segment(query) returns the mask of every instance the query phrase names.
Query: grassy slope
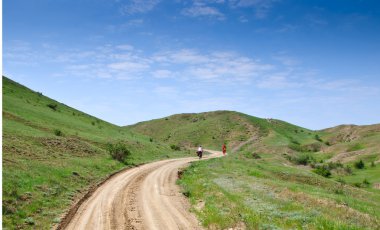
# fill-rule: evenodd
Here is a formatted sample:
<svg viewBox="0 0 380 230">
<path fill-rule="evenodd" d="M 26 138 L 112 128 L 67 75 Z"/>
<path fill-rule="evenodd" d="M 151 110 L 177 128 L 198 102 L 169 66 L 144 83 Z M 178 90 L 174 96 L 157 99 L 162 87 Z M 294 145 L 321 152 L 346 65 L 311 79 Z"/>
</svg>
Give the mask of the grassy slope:
<svg viewBox="0 0 380 230">
<path fill-rule="evenodd" d="M 194 145 L 201 144 L 210 148 L 219 149 L 224 140 L 230 149 L 248 140 L 253 136 L 258 137 L 244 145 L 237 152 L 220 159 L 194 163 L 186 172 L 179 182 L 192 203 L 193 209 L 205 226 L 212 229 L 220 229 L 245 226 L 249 229 L 275 229 L 279 228 L 292 229 L 371 229 L 380 227 L 380 192 L 372 187 L 380 181 L 380 166 L 371 167 L 370 162 L 379 160 L 380 138 L 379 125 L 364 127 L 358 127 L 348 130 L 339 128 L 317 131 L 312 131 L 278 120 L 268 120 L 228 111 L 219 111 L 199 114 L 183 114 L 137 124 L 130 129 L 158 138 L 169 143 Z M 309 156 L 313 166 L 325 164 L 339 154 L 345 159 L 343 165 L 351 167 L 352 174 L 345 173 L 343 168 L 332 169 L 332 177 L 326 178 L 314 173 L 309 165 L 297 165 L 297 161 L 287 159 L 298 159 L 302 156 Z M 366 165 L 365 169 L 357 169 L 352 166 L 359 159 L 363 159 Z M 341 154 L 349 151 L 353 154 L 350 159 Z M 370 185 L 362 184 L 364 178 L 369 181 Z M 259 155 L 261 159 L 255 159 L 251 153 Z"/>
<path fill-rule="evenodd" d="M 278 120 L 268 120 L 246 115 L 241 113 L 229 111 L 217 111 L 197 114 L 181 114 L 145 122 L 142 122 L 132 126 L 128 126 L 127 129 L 148 135 L 165 142 L 172 144 L 188 146 L 196 146 L 201 144 L 209 148 L 220 148 L 224 142 L 230 148 L 235 147 L 242 143 L 244 143 L 254 136 L 259 137 L 267 136 L 269 133 L 274 131 L 280 138 L 284 138 L 285 144 L 289 143 L 292 139 L 307 140 L 313 141 L 312 131 Z M 285 132 L 285 130 L 298 130 L 293 133 L 289 132 Z"/>
<path fill-rule="evenodd" d="M 182 152 L 174 152 L 165 144 L 158 143 L 143 135 L 134 133 L 91 116 L 57 102 L 12 81 L 3 77 L 3 217 L 3 227 L 11 229 L 23 229 L 27 228 L 40 229 L 49 229 L 54 223 L 59 222 L 62 213 L 69 208 L 72 201 L 78 199 L 88 187 L 97 183 L 111 173 L 127 166 L 112 159 L 106 151 L 106 144 L 121 141 L 125 143 L 132 153 L 127 162 L 131 165 L 171 157 L 177 157 L 188 153 Z M 48 107 L 49 103 L 57 105 L 56 111 Z M 56 136 L 57 130 L 61 132 L 63 136 Z"/>
</svg>

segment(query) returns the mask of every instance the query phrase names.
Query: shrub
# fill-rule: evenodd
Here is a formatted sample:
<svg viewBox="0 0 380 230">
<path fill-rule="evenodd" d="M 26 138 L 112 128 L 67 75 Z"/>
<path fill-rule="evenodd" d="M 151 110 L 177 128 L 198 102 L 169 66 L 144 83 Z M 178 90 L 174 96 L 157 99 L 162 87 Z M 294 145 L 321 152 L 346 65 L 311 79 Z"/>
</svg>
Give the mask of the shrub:
<svg viewBox="0 0 380 230">
<path fill-rule="evenodd" d="M 320 142 L 323 142 L 323 140 L 319 137 L 320 136 L 316 134 L 315 137 L 316 140 Z"/>
<path fill-rule="evenodd" d="M 58 105 L 53 103 L 50 103 L 46 106 L 48 107 L 55 111 L 57 110 Z"/>
<path fill-rule="evenodd" d="M 257 153 L 252 153 L 252 157 L 255 159 L 260 159 L 261 158 L 259 154 Z"/>
<path fill-rule="evenodd" d="M 300 144 L 296 144 L 293 142 L 289 144 L 288 143 L 288 147 L 293 150 L 298 152 L 302 152 L 303 150 L 302 146 L 298 145 Z"/>
<path fill-rule="evenodd" d="M 127 163 L 125 162 L 127 158 L 130 154 L 131 154 L 124 143 L 120 142 L 119 142 L 115 144 L 113 144 L 109 143 L 107 146 L 107 150 L 113 159 L 117 160 L 123 163 Z"/>
<path fill-rule="evenodd" d="M 306 165 L 310 163 L 315 163 L 315 159 L 311 155 L 307 154 L 301 154 L 297 155 L 298 156 L 292 158 L 292 161 L 295 163 L 299 165 Z"/>
<path fill-rule="evenodd" d="M 332 170 L 338 168 L 343 168 L 343 164 L 339 162 L 329 162 L 328 165 L 329 170 Z"/>
<path fill-rule="evenodd" d="M 317 166 L 316 169 L 313 170 L 315 173 L 325 177 L 329 177 L 331 176 L 331 172 L 330 171 L 326 165 L 321 165 L 323 166 Z"/>
<path fill-rule="evenodd" d="M 61 130 L 57 129 L 55 129 L 54 132 L 55 135 L 58 136 L 63 136 L 63 132 Z"/>
<path fill-rule="evenodd" d="M 153 138 L 149 138 L 149 141 L 152 142 L 153 142 Z"/>
<path fill-rule="evenodd" d="M 354 163 L 354 166 L 358 169 L 363 169 L 365 166 L 364 162 L 361 160 L 359 161 Z"/>
<path fill-rule="evenodd" d="M 361 188 L 362 186 L 363 185 L 359 182 L 355 182 L 353 185 L 356 187 Z"/>
<path fill-rule="evenodd" d="M 367 187 L 371 186 L 370 185 L 370 182 L 365 178 L 363 181 L 363 185 Z"/>
<path fill-rule="evenodd" d="M 171 149 L 176 151 L 180 151 L 180 147 L 177 145 L 173 144 L 169 146 L 171 147 Z"/>
</svg>

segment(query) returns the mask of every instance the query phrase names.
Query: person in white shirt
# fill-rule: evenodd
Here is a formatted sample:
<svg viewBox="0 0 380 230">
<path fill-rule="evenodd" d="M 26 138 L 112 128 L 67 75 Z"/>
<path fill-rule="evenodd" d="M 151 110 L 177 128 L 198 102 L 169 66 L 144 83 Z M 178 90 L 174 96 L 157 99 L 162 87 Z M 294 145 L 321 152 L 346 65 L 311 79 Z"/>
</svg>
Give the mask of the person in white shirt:
<svg viewBox="0 0 380 230">
<path fill-rule="evenodd" d="M 203 149 L 201 145 L 198 147 L 197 154 L 200 160 L 202 157 L 203 153 Z"/>
</svg>

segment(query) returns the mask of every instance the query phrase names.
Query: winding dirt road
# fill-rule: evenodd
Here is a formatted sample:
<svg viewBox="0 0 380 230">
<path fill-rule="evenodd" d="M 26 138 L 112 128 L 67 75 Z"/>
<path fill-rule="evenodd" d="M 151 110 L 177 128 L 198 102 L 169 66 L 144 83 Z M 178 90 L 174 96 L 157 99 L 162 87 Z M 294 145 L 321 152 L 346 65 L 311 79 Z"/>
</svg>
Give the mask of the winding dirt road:
<svg viewBox="0 0 380 230">
<path fill-rule="evenodd" d="M 185 197 L 181 194 L 176 182 L 178 169 L 186 166 L 189 162 L 197 160 L 197 157 L 166 160 L 151 163 L 125 171 L 112 177 L 99 187 L 79 208 L 68 224 L 65 228 L 70 230 L 75 229 L 147 229 L 151 230 L 158 229 L 201 229 L 198 221 L 194 215 L 189 212 L 189 205 Z M 205 150 L 213 154 L 204 157 L 204 159 L 218 157 L 223 154 L 217 151 Z"/>
</svg>

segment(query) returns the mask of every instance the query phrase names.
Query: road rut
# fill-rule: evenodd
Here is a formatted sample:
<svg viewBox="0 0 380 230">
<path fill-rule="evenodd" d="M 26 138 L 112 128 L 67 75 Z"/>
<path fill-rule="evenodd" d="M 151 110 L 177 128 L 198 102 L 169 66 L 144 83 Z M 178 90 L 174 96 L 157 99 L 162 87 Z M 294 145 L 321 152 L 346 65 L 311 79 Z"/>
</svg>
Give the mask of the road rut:
<svg viewBox="0 0 380 230">
<path fill-rule="evenodd" d="M 112 177 L 100 186 L 79 208 L 68 224 L 65 229 L 69 230 L 80 229 L 134 229 L 138 230 L 147 229 L 151 230 L 158 229 L 201 229 L 198 221 L 194 215 L 189 212 L 189 203 L 181 193 L 176 183 L 178 169 L 185 166 L 190 162 L 198 159 L 194 157 L 189 158 L 184 158 L 165 160 L 146 164 L 126 171 Z M 203 157 L 206 159 L 223 156 L 219 151 L 206 150 L 213 154 Z"/>
</svg>

